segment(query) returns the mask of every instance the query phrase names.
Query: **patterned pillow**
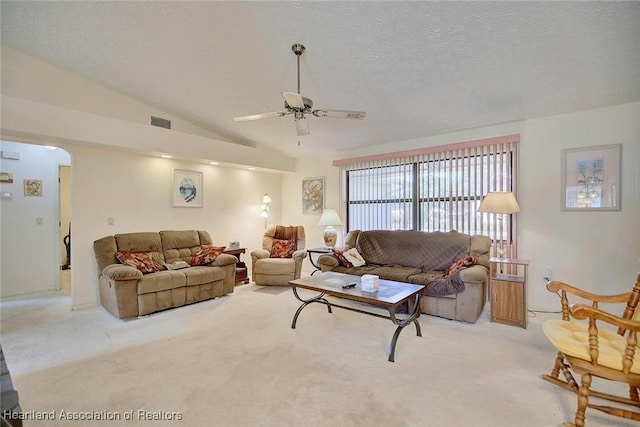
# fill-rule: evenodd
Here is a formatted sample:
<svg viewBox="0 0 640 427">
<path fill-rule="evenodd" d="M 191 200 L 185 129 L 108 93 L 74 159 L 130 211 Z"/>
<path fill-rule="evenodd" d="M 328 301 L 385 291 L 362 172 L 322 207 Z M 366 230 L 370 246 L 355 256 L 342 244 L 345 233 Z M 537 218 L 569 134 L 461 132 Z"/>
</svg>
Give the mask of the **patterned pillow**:
<svg viewBox="0 0 640 427">
<path fill-rule="evenodd" d="M 270 256 L 272 258 L 291 258 L 296 249 L 296 242 L 292 240 L 273 239 Z"/>
<path fill-rule="evenodd" d="M 478 256 L 468 256 L 457 261 L 447 268 L 445 272 L 445 278 L 449 278 L 456 272 L 464 268 L 474 265 L 478 263 Z"/>
<path fill-rule="evenodd" d="M 196 253 L 192 257 L 190 265 L 194 266 L 201 265 L 205 265 L 214 262 L 218 255 L 219 255 L 225 250 L 225 246 L 220 247 L 209 245 L 201 245 Z"/>
<path fill-rule="evenodd" d="M 339 260 L 343 267 L 352 268 L 353 264 L 347 260 L 343 254 L 345 250 L 343 249 L 339 249 L 333 248 L 333 253 Z"/>
<path fill-rule="evenodd" d="M 356 248 L 352 248 L 347 251 L 343 252 L 343 256 L 355 267 L 357 267 L 362 266 L 366 264 L 366 262 Z"/>
<path fill-rule="evenodd" d="M 142 253 L 126 252 L 116 252 L 115 255 L 116 258 L 121 264 L 136 268 L 143 273 L 151 273 L 157 271 L 157 269 L 151 257 L 151 253 Z"/>
</svg>

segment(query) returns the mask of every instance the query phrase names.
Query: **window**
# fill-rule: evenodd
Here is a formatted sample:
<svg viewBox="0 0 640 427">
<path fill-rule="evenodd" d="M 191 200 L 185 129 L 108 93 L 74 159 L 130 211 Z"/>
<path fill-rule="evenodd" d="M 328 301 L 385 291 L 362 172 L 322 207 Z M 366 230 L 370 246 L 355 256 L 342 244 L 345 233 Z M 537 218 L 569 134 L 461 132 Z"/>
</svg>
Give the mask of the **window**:
<svg viewBox="0 0 640 427">
<path fill-rule="evenodd" d="M 507 249 L 511 245 L 515 246 L 515 220 L 512 214 L 506 217 L 502 235 L 498 236 L 496 214 L 478 214 L 477 210 L 484 195 L 490 191 L 516 191 L 517 143 L 519 139 L 518 135 L 504 137 L 386 155 L 333 162 L 341 167 L 345 210 L 342 216 L 346 219 L 346 230 L 401 229 L 410 229 L 426 231 L 446 231 L 455 230 L 468 234 L 482 234 L 491 236 L 495 243 L 502 239 Z M 508 251 L 506 255 L 515 256 L 515 251 Z"/>
<path fill-rule="evenodd" d="M 414 194 L 413 189 L 414 175 L 412 171 L 414 164 L 402 164 L 390 166 L 376 166 L 346 171 L 347 177 L 347 198 L 348 202 L 347 217 L 348 230 L 357 229 L 363 230 L 374 229 L 413 229 Z"/>
</svg>

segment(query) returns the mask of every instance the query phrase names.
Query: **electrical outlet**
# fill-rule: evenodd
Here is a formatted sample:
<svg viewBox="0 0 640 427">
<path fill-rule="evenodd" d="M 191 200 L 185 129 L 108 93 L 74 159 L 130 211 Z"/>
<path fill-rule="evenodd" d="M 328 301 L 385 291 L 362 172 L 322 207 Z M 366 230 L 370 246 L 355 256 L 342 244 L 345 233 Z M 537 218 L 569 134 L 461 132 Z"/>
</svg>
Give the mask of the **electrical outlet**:
<svg viewBox="0 0 640 427">
<path fill-rule="evenodd" d="M 108 217 L 108 225 L 114 225 L 114 217 Z"/>
<path fill-rule="evenodd" d="M 43 223 L 43 218 L 41 217 L 37 217 L 36 220 L 36 224 L 38 225 L 42 225 Z"/>
<path fill-rule="evenodd" d="M 547 266 L 544 266 L 542 270 L 543 276 L 546 280 L 550 280 L 552 277 L 552 271 L 551 267 Z"/>
</svg>

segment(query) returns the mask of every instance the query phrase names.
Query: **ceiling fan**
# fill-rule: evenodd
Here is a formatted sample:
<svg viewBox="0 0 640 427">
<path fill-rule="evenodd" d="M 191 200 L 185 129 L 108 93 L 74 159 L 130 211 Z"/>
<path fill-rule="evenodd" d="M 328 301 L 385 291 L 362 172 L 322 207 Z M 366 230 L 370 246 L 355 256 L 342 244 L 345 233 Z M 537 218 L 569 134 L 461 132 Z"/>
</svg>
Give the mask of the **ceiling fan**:
<svg viewBox="0 0 640 427">
<path fill-rule="evenodd" d="M 311 114 L 316 117 L 342 118 L 349 119 L 364 119 L 367 113 L 360 111 L 317 109 L 313 110 L 313 103 L 311 99 L 304 97 L 300 94 L 300 57 L 306 49 L 302 44 L 294 44 L 291 48 L 297 58 L 297 93 L 289 92 L 281 92 L 284 99 L 284 111 L 279 111 L 239 117 L 234 117 L 233 120 L 237 122 L 256 120 L 274 117 L 280 117 L 291 114 L 294 114 L 297 136 L 303 136 L 309 134 L 309 127 L 304 114 Z"/>
</svg>

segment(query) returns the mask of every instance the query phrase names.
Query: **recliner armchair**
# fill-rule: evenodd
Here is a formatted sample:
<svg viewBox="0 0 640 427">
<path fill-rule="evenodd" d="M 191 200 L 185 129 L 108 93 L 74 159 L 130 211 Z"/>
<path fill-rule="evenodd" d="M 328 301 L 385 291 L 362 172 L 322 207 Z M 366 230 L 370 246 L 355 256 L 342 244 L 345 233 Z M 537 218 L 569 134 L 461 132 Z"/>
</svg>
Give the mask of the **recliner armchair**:
<svg viewBox="0 0 640 427">
<path fill-rule="evenodd" d="M 303 226 L 291 226 L 269 225 L 264 232 L 262 245 L 263 249 L 251 251 L 252 265 L 252 280 L 258 285 L 265 285 L 288 286 L 289 281 L 300 278 L 303 260 L 307 255 L 305 249 L 305 234 Z"/>
</svg>

